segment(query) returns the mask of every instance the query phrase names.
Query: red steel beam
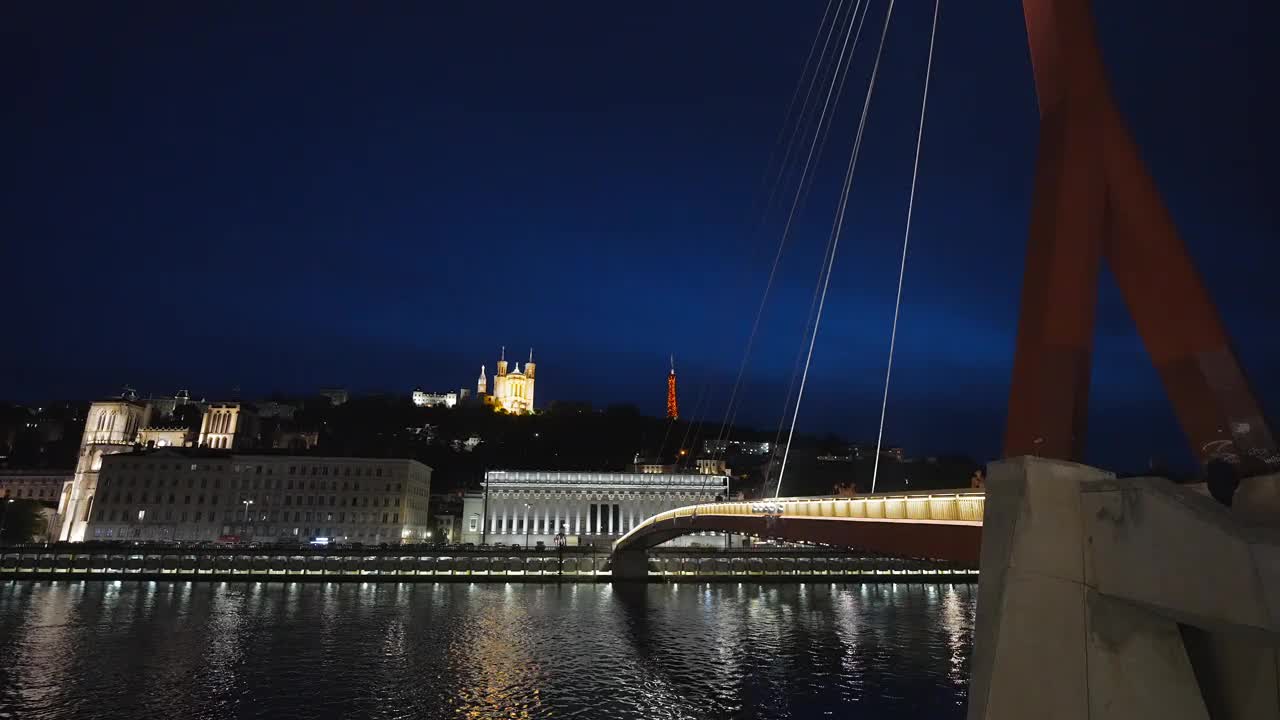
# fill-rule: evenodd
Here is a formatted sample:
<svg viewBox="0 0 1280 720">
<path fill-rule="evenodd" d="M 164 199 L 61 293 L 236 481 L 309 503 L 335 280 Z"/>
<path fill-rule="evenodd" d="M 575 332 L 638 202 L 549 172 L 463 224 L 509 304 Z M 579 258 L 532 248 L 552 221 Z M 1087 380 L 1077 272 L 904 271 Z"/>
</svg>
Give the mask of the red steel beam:
<svg viewBox="0 0 1280 720">
<path fill-rule="evenodd" d="M 1040 142 L 1005 441 L 1005 456 L 1028 454 L 1079 461 L 1083 456 L 1099 268 L 1103 257 L 1109 264 L 1186 435 L 1202 463 L 1217 457 L 1265 465 L 1279 464 L 1275 441 L 1235 356 L 1218 315 L 1112 97 L 1095 32 L 1090 0 L 1023 0 L 1023 4 L 1041 119 Z"/>
</svg>

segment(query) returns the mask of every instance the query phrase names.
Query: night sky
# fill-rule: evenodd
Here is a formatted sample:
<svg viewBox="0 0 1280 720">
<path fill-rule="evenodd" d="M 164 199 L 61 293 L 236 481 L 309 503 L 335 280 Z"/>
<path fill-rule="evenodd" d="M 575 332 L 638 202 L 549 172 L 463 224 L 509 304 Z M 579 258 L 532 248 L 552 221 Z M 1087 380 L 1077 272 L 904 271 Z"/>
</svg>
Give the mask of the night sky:
<svg viewBox="0 0 1280 720">
<path fill-rule="evenodd" d="M 501 345 L 522 362 L 532 345 L 539 363 L 538 405 L 559 399 L 634 403 L 656 416 L 664 407 L 668 353 L 676 354 L 685 416 L 721 417 L 779 234 L 778 212 L 760 223 L 761 184 L 825 1 L 806 2 L 484 3 L 242 3 L 10 3 L 0 12 L 7 163 L 0 259 L 7 293 L 0 399 L 38 401 L 106 396 L 126 383 L 155 395 L 183 388 L 208 397 L 311 391 L 321 385 L 396 392 L 473 387 L 482 362 L 492 369 Z M 1019 2 L 948 2 L 942 8 L 886 439 L 916 454 L 962 451 L 984 460 L 998 454 L 1006 405 L 1034 162 L 1037 113 Z M 1274 120 L 1261 110 L 1278 64 L 1260 2 L 1103 3 L 1099 23 L 1116 93 L 1267 409 L 1280 409 L 1280 349 L 1275 320 L 1277 271 Z M 895 11 L 800 423 L 801 429 L 874 439 L 933 3 L 902 0 Z M 816 182 L 785 255 L 748 370 L 747 400 L 738 419 L 771 430 L 778 421 L 853 132 L 883 7 L 874 5 Z M 1090 461 L 1139 469 L 1153 456 L 1178 465 L 1190 459 L 1168 403 L 1110 278 L 1104 276 L 1095 362 Z"/>
</svg>

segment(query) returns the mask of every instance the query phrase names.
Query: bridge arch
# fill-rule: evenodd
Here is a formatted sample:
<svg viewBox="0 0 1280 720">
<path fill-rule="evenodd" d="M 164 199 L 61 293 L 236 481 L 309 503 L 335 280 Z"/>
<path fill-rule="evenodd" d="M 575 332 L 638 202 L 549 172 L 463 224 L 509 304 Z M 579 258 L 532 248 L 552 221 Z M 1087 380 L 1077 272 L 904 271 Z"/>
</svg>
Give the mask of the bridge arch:
<svg viewBox="0 0 1280 720">
<path fill-rule="evenodd" d="M 726 532 L 788 541 L 817 543 L 885 555 L 978 564 L 985 496 L 981 489 L 902 494 L 881 494 L 844 498 L 784 498 L 756 501 L 737 501 L 694 505 L 668 510 L 645 520 L 613 544 L 614 576 L 637 576 L 643 574 L 645 550 L 683 535 L 706 531 Z"/>
</svg>

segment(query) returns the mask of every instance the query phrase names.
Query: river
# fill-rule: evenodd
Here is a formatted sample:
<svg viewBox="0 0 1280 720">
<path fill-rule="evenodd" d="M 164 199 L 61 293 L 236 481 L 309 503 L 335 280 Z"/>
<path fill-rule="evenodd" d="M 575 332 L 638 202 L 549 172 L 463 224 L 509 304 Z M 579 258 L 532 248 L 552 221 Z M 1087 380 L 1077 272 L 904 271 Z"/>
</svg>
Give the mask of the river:
<svg viewBox="0 0 1280 720">
<path fill-rule="evenodd" d="M 81 718 L 190 720 L 236 718 L 582 718 L 586 720 L 673 718 L 963 718 L 977 586 L 960 584 L 463 584 L 256 583 L 111 581 L 8 581 L 0 585 L 0 718 L 39 720 Z"/>
</svg>

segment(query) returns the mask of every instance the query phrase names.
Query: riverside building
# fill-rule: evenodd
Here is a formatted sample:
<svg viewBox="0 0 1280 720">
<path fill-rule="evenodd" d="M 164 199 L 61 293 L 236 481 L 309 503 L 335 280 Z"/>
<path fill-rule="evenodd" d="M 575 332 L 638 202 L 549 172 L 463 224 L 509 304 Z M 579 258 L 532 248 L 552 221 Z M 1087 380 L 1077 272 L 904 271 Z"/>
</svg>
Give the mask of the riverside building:
<svg viewBox="0 0 1280 720">
<path fill-rule="evenodd" d="M 309 541 L 320 537 L 335 542 L 387 543 L 422 542 L 431 526 L 429 507 L 431 469 L 416 460 L 331 457 L 245 453 L 203 448 L 168 448 L 117 453 L 102 457 L 85 536 L 86 540 L 214 541 L 231 537 L 243 541 Z"/>
<path fill-rule="evenodd" d="M 508 471 L 486 471 L 483 491 L 464 498 L 462 542 L 518 544 L 542 542 L 551 547 L 557 532 L 565 535 L 571 543 L 601 546 L 612 542 L 652 515 L 681 506 L 723 499 L 728 489 L 728 475 L 703 474 L 542 471 Z"/>
</svg>

